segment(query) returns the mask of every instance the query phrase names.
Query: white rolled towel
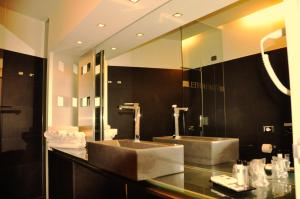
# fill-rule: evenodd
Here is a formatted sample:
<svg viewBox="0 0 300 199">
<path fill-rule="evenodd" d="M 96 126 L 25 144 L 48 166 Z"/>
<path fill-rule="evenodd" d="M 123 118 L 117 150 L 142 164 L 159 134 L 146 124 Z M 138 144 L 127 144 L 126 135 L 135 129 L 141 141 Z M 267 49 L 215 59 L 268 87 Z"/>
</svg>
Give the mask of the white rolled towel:
<svg viewBox="0 0 300 199">
<path fill-rule="evenodd" d="M 78 132 L 78 130 L 73 128 L 69 128 L 61 129 L 50 127 L 44 134 L 44 135 L 47 139 L 48 145 L 50 147 L 72 148 L 82 148 L 86 146 L 86 142 L 85 135 L 83 132 Z"/>
</svg>

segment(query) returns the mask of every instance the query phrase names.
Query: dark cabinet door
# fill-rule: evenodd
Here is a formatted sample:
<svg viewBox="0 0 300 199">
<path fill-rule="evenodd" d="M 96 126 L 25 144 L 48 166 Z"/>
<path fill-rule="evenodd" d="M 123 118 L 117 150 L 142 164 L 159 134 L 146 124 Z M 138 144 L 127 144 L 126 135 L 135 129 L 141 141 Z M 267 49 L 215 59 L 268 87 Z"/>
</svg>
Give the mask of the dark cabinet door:
<svg viewBox="0 0 300 199">
<path fill-rule="evenodd" d="M 52 152 L 49 152 L 48 155 L 49 177 L 49 198 L 52 199 L 73 199 L 73 164 L 72 160 L 56 155 Z"/>
<path fill-rule="evenodd" d="M 87 163 L 81 164 L 65 156 L 52 151 L 48 151 L 49 179 L 49 198 L 52 199 L 126 199 L 126 188 L 125 183 L 112 176 L 108 174 L 105 175 L 103 172 L 99 172 L 90 167 Z"/>
<path fill-rule="evenodd" d="M 0 55 L 0 143 L 0 185 L 1 197 L 12 198 L 38 198 L 42 196 L 43 185 L 42 176 L 42 149 L 43 131 L 42 126 L 43 112 L 43 91 L 44 83 L 43 79 L 44 63 L 44 59 L 8 51 L 1 51 Z"/>
</svg>

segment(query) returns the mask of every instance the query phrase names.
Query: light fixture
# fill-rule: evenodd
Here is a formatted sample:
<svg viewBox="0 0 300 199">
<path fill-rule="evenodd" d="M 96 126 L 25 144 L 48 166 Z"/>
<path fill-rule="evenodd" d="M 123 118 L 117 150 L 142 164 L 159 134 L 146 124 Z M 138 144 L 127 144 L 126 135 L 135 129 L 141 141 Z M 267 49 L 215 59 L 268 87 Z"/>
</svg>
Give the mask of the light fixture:
<svg viewBox="0 0 300 199">
<path fill-rule="evenodd" d="M 135 3 L 139 2 L 141 0 L 129 0 L 130 2 Z"/>
<path fill-rule="evenodd" d="M 118 48 L 113 47 L 110 49 L 115 50 Z"/>
<path fill-rule="evenodd" d="M 176 13 L 172 15 L 175 17 L 180 17 L 184 15 L 181 13 Z"/>
<path fill-rule="evenodd" d="M 77 44 L 82 44 L 83 42 L 79 40 L 78 42 L 77 40 Z"/>
<path fill-rule="evenodd" d="M 99 26 L 97 27 L 101 28 L 105 27 L 105 24 L 100 23 L 96 25 Z"/>
<path fill-rule="evenodd" d="M 139 37 L 141 37 L 145 35 L 142 33 L 137 33 L 136 36 Z"/>
</svg>

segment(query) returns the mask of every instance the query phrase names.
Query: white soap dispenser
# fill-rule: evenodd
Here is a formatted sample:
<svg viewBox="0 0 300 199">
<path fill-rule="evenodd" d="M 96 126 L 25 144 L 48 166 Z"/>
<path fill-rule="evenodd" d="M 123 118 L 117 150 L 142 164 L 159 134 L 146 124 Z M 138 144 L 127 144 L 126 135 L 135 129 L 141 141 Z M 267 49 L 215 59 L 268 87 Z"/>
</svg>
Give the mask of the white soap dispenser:
<svg viewBox="0 0 300 199">
<path fill-rule="evenodd" d="M 236 174 L 237 184 L 240 186 L 244 186 L 245 182 L 244 175 L 244 167 L 241 160 L 238 160 L 236 166 Z"/>
</svg>

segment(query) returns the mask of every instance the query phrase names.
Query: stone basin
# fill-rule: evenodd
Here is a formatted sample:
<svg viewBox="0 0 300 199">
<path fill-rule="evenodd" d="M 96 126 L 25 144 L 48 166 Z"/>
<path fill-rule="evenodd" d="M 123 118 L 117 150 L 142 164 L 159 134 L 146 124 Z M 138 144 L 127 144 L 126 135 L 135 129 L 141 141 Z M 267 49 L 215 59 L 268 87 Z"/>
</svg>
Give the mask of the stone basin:
<svg viewBox="0 0 300 199">
<path fill-rule="evenodd" d="M 166 143 L 180 144 L 184 145 L 184 159 L 185 163 L 189 164 L 189 163 L 193 164 L 210 165 L 215 165 L 223 163 L 235 161 L 239 158 L 239 139 L 237 138 L 208 137 L 198 136 L 178 136 L 174 138 L 173 136 L 166 136 L 162 137 L 154 137 L 152 141 Z"/>
<path fill-rule="evenodd" d="M 182 172 L 184 171 L 184 153 L 182 145 L 150 142 L 144 141 L 137 142 L 133 140 L 109 140 L 105 141 L 96 141 L 87 143 L 88 151 L 88 162 L 97 167 L 133 180 L 137 181 L 149 179 L 171 174 Z"/>
</svg>

